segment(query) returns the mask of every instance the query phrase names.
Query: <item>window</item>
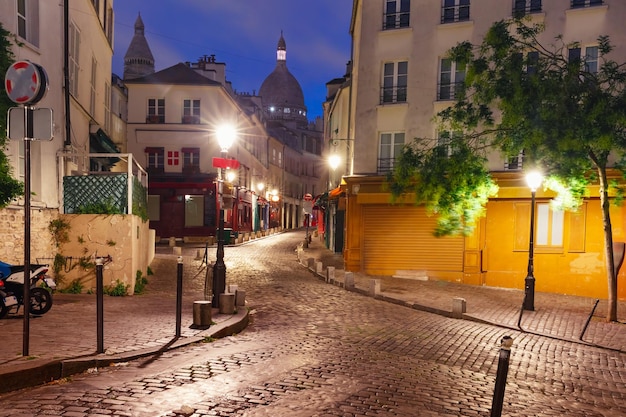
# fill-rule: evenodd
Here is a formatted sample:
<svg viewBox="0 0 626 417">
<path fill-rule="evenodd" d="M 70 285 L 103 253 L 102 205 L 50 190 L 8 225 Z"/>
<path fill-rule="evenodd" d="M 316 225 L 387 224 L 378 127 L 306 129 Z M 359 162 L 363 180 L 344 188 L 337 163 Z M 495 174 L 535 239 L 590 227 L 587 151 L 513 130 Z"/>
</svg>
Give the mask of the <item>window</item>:
<svg viewBox="0 0 626 417">
<path fill-rule="evenodd" d="M 563 247 L 564 217 L 564 212 L 559 210 L 552 210 L 549 203 L 537 203 L 536 207 L 537 211 L 536 222 L 536 239 L 535 243 L 538 247 L 555 248 L 559 248 Z"/>
<path fill-rule="evenodd" d="M 200 123 L 200 99 L 184 99 L 183 102 L 183 117 L 182 122 L 185 124 L 196 124 Z"/>
<path fill-rule="evenodd" d="M 17 34 L 21 39 L 25 40 L 31 44 L 39 47 L 39 1 L 16 0 L 17 2 Z"/>
<path fill-rule="evenodd" d="M 598 72 L 599 58 L 599 52 L 597 46 L 590 46 L 585 48 L 585 56 L 581 58 L 581 48 L 570 48 L 568 52 L 569 52 L 568 61 L 573 64 L 580 63 L 585 63 L 583 68 L 585 72 L 592 73 L 594 74 Z"/>
<path fill-rule="evenodd" d="M 470 0 L 444 0 L 442 10 L 442 23 L 449 23 L 469 20 L 470 16 Z"/>
<path fill-rule="evenodd" d="M 91 65 L 90 88 L 90 114 L 92 117 L 95 115 L 96 99 L 96 92 L 97 62 L 95 56 L 92 59 Z"/>
<path fill-rule="evenodd" d="M 516 155 L 510 156 L 506 159 L 504 166 L 504 169 L 510 171 L 514 170 L 517 171 L 522 169 L 523 167 L 524 153 L 523 151 Z"/>
<path fill-rule="evenodd" d="M 182 148 L 183 160 L 183 170 L 188 169 L 194 170 L 199 167 L 199 162 L 200 148 Z"/>
<path fill-rule="evenodd" d="M 399 157 L 404 146 L 405 136 L 404 132 L 399 132 L 395 133 L 381 133 L 380 137 L 380 141 L 378 165 L 378 174 L 381 174 L 389 172 L 393 170 L 395 158 Z"/>
<path fill-rule="evenodd" d="M 514 0 L 513 16 L 517 17 L 521 17 L 527 14 L 541 12 L 542 8 L 542 4 L 541 0 Z"/>
<path fill-rule="evenodd" d="M 147 168 L 158 169 L 162 170 L 164 167 L 164 148 L 160 147 L 151 147 L 145 149 L 146 156 L 147 162 Z"/>
<path fill-rule="evenodd" d="M 457 98 L 458 94 L 462 92 L 465 86 L 465 80 L 466 68 L 465 64 L 461 64 L 444 57 L 440 63 L 440 75 L 438 93 L 438 100 L 453 100 Z"/>
<path fill-rule="evenodd" d="M 165 99 L 148 99 L 148 110 L 147 123 L 164 123 L 165 119 Z"/>
<path fill-rule="evenodd" d="M 111 85 L 108 81 L 105 85 L 104 109 L 104 127 L 106 132 L 110 132 L 111 126 Z"/>
<path fill-rule="evenodd" d="M 581 8 L 594 6 L 601 5 L 603 4 L 603 0 L 571 0 L 571 8 Z"/>
<path fill-rule="evenodd" d="M 410 0 L 402 0 L 398 1 L 394 0 L 387 0 L 386 3 L 383 26 L 383 30 L 402 28 L 409 26 L 410 10 Z"/>
<path fill-rule="evenodd" d="M 445 152 L 445 155 L 450 156 L 454 147 L 455 142 L 462 140 L 464 134 L 460 131 L 453 131 L 451 132 L 445 131 L 443 132 L 439 132 L 437 139 L 437 145 L 441 151 Z"/>
<path fill-rule="evenodd" d="M 200 227 L 204 225 L 204 195 L 185 195 L 185 227 Z"/>
<path fill-rule="evenodd" d="M 79 80 L 78 80 L 80 69 L 79 61 L 80 41 L 80 32 L 74 23 L 70 23 L 69 28 L 69 92 L 76 97 L 78 97 L 78 90 Z"/>
<path fill-rule="evenodd" d="M 407 98 L 408 63 L 407 61 L 401 61 L 399 62 L 389 62 L 384 64 L 383 69 L 383 84 L 381 98 L 381 104 L 388 103 L 395 103 L 406 102 Z"/>
<path fill-rule="evenodd" d="M 147 204 L 148 218 L 152 221 L 160 221 L 160 195 L 148 195 Z"/>
<path fill-rule="evenodd" d="M 177 166 L 179 165 L 179 161 L 180 155 L 179 151 L 168 151 L 167 161 L 167 165 L 172 166 Z"/>
</svg>

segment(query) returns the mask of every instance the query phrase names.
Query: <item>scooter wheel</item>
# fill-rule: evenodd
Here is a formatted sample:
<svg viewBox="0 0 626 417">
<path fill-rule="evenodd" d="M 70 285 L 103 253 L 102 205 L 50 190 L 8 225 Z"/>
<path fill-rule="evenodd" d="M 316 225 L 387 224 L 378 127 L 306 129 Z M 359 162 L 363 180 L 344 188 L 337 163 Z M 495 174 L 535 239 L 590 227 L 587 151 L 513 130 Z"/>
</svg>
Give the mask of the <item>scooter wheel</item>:
<svg viewBox="0 0 626 417">
<path fill-rule="evenodd" d="M 51 309 L 52 305 L 52 297 L 49 291 L 43 288 L 36 287 L 38 288 L 32 288 L 30 291 L 31 306 L 30 313 L 34 315 L 43 315 Z"/>
<path fill-rule="evenodd" d="M 7 314 L 9 310 L 9 306 L 8 308 L 4 303 L 4 302 L 1 297 L 0 300 L 0 319 L 5 317 Z"/>
</svg>

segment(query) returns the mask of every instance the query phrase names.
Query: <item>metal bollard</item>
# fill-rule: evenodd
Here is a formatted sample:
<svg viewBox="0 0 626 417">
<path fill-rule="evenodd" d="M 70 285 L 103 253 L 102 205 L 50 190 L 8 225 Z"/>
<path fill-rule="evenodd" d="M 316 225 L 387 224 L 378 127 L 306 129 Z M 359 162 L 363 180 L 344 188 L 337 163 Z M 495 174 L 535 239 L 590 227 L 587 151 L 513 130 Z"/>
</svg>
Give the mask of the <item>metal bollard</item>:
<svg viewBox="0 0 626 417">
<path fill-rule="evenodd" d="M 178 256 L 177 277 L 177 281 L 176 304 L 176 336 L 177 338 L 181 336 L 182 308 L 182 298 L 183 276 L 183 260 L 182 256 Z"/>
<path fill-rule="evenodd" d="M 97 306 L 97 353 L 104 353 L 104 320 L 103 295 L 104 291 L 103 284 L 103 263 L 101 258 L 96 258 L 96 284 Z"/>
<path fill-rule="evenodd" d="M 491 411 L 490 417 L 500 417 L 502 413 L 503 401 L 509 364 L 510 354 L 510 349 L 514 340 L 509 336 L 504 336 L 501 341 L 501 347 L 499 355 L 498 365 Z"/>
</svg>

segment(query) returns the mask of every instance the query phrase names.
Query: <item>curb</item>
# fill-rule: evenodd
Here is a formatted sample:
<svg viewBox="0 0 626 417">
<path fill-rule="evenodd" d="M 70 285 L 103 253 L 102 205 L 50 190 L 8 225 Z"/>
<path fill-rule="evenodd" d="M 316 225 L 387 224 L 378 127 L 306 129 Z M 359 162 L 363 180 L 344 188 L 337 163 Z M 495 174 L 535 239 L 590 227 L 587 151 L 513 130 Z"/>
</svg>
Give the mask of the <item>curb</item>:
<svg viewBox="0 0 626 417">
<path fill-rule="evenodd" d="M 163 352 L 201 342 L 206 338 L 224 338 L 240 332 L 247 327 L 249 320 L 249 310 L 245 307 L 239 309 L 232 317 L 212 326 L 208 329 L 195 336 L 186 338 L 173 338 L 171 342 L 159 348 L 154 347 L 117 354 L 112 355 L 100 354 L 89 356 L 55 360 L 33 367 L 28 367 L 28 364 L 18 364 L 15 370 L 2 374 L 2 384 L 0 384 L 0 394 L 17 391 L 17 390 L 44 384 L 82 372 L 92 368 L 107 367 L 117 363 L 130 361 L 159 354 Z"/>
</svg>

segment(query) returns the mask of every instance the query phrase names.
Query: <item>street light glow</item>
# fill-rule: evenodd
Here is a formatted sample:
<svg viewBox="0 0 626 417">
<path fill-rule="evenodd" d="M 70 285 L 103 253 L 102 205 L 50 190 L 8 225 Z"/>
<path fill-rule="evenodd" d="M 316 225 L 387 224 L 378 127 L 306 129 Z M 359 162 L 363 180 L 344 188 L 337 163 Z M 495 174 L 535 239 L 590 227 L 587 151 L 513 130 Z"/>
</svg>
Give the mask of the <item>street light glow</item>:
<svg viewBox="0 0 626 417">
<path fill-rule="evenodd" d="M 531 171 L 533 172 L 529 172 L 526 176 L 526 181 L 528 186 L 532 192 L 536 191 L 537 189 L 541 184 L 543 180 L 543 176 L 540 172 L 536 171 Z"/>
<path fill-rule="evenodd" d="M 341 161 L 341 160 L 340 156 L 336 154 L 332 154 L 329 158 L 328 161 L 330 166 L 332 170 L 336 170 L 338 167 Z"/>
<path fill-rule="evenodd" d="M 228 182 L 232 182 L 235 180 L 236 176 L 236 172 L 233 170 L 227 170 L 226 173 L 226 179 Z"/>
<path fill-rule="evenodd" d="M 228 124 L 223 124 L 225 125 L 221 125 L 217 128 L 215 133 L 220 147 L 222 152 L 227 152 L 234 142 L 237 135 L 236 129 L 232 125 Z"/>
</svg>

